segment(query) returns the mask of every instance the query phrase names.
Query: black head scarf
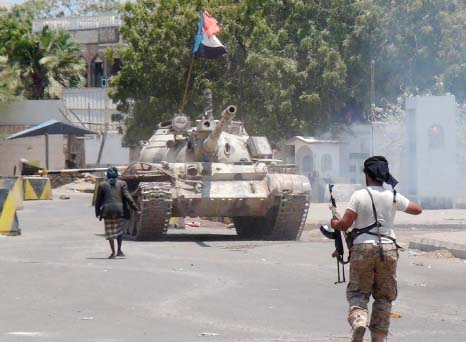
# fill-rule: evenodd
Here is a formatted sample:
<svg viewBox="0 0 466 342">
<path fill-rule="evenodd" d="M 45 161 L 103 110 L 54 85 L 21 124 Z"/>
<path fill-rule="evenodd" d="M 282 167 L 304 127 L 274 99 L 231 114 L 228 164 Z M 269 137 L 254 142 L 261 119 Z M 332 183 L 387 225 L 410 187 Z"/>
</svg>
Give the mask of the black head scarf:
<svg viewBox="0 0 466 342">
<path fill-rule="evenodd" d="M 118 169 L 115 167 L 109 167 L 107 170 L 107 177 L 109 181 L 109 182 L 112 186 L 116 184 L 116 181 L 118 177 Z"/>
<path fill-rule="evenodd" d="M 394 194 L 394 202 L 395 200 L 396 192 L 395 187 L 399 182 L 390 174 L 389 169 L 388 162 L 386 158 L 382 156 L 374 156 L 367 159 L 364 163 L 364 173 L 379 182 L 384 182 L 392 186 Z"/>
</svg>

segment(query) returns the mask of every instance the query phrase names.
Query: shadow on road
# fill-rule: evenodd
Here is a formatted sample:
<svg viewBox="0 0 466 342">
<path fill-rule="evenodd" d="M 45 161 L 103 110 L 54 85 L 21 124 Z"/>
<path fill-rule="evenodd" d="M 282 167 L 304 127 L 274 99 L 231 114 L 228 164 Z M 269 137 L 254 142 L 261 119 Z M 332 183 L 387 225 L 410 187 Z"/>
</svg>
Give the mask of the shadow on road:
<svg viewBox="0 0 466 342">
<path fill-rule="evenodd" d="M 216 233 L 201 233 L 183 232 L 177 233 L 169 232 L 164 238 L 163 240 L 136 241 L 129 239 L 124 239 L 129 242 L 140 243 L 153 243 L 176 242 L 193 242 L 203 247 L 211 247 L 205 242 L 225 242 L 248 241 L 263 241 L 263 239 L 250 239 L 252 238 L 244 239 L 236 235 Z"/>
<path fill-rule="evenodd" d="M 186 242 L 207 241 L 238 241 L 242 240 L 236 235 L 232 235 L 213 233 L 171 233 L 171 232 L 165 236 L 165 241 L 180 242 Z"/>
</svg>

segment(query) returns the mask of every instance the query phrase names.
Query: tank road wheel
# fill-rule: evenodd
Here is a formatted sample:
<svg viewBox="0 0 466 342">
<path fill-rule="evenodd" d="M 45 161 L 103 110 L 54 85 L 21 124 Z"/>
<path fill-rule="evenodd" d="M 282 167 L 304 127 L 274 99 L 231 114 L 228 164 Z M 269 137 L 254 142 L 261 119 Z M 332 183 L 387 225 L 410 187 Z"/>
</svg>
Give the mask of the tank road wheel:
<svg viewBox="0 0 466 342">
<path fill-rule="evenodd" d="M 294 196 L 285 194 L 279 198 L 279 203 L 270 210 L 265 217 L 234 217 L 233 220 L 238 235 L 242 238 L 251 238 L 271 240 L 299 240 L 303 230 L 309 207 L 309 196 Z"/>
<path fill-rule="evenodd" d="M 125 236 L 130 239 L 141 241 L 142 240 L 162 240 L 165 236 L 167 231 L 169 220 L 171 216 L 172 203 L 171 190 L 171 183 L 165 182 L 141 182 L 138 187 L 138 195 L 137 202 L 142 214 L 133 211 L 125 230 Z"/>
</svg>

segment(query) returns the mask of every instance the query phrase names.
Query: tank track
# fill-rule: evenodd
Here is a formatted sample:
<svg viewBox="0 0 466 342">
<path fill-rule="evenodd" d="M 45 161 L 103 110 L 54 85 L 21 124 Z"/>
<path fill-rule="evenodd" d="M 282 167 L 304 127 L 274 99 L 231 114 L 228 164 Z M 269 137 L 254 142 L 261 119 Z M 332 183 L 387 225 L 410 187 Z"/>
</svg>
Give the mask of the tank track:
<svg viewBox="0 0 466 342">
<path fill-rule="evenodd" d="M 303 231 L 308 213 L 310 200 L 309 196 L 300 196 L 285 194 L 283 194 L 280 198 L 274 224 L 270 234 L 266 239 L 275 240 L 299 240 Z"/>
<path fill-rule="evenodd" d="M 138 187 L 138 203 L 141 214 L 134 213 L 135 218 L 131 220 L 131 231 L 125 229 L 126 237 L 135 240 L 160 240 L 165 237 L 171 215 L 173 201 L 171 191 L 171 183 L 167 182 L 141 182 Z"/>
<path fill-rule="evenodd" d="M 274 240 L 299 240 L 303 231 L 309 208 L 310 197 L 305 195 L 299 196 L 287 194 L 283 194 L 278 198 L 278 202 L 274 206 L 264 217 L 233 217 L 233 219 L 238 235 L 243 238 Z"/>
</svg>

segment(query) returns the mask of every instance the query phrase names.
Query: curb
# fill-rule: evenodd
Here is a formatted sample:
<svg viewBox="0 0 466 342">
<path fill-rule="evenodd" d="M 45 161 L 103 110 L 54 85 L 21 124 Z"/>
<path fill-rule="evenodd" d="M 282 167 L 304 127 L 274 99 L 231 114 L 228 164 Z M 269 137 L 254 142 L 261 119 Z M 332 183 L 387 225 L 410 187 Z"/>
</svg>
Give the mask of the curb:
<svg viewBox="0 0 466 342">
<path fill-rule="evenodd" d="M 395 224 L 394 228 L 397 229 L 413 229 L 411 228 L 428 230 L 431 229 L 435 230 L 439 229 L 466 230 L 466 224 L 461 223 L 459 224 L 453 224 L 449 223 L 441 224 L 419 224 Z M 327 225 L 330 223 L 330 219 L 325 221 L 308 221 L 305 225 L 304 230 L 308 230 L 317 229 L 322 225 Z"/>
<path fill-rule="evenodd" d="M 415 238 L 409 242 L 409 249 L 417 249 L 423 251 L 429 252 L 441 249 L 446 249 L 450 251 L 452 255 L 458 258 L 466 259 L 466 245 L 448 242 L 449 241 L 444 241 L 426 238 Z"/>
</svg>

